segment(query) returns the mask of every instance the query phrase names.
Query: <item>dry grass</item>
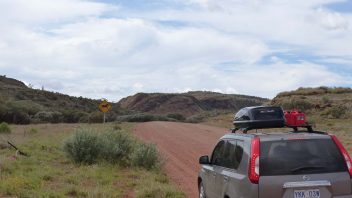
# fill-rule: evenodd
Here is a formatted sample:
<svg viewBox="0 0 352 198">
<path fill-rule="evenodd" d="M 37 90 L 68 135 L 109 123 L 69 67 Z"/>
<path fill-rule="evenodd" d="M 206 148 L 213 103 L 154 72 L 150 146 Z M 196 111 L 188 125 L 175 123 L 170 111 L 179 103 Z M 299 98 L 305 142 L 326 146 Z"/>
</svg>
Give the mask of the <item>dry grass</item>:
<svg viewBox="0 0 352 198">
<path fill-rule="evenodd" d="M 4 196 L 23 197 L 93 197 L 133 197 L 135 196 L 144 197 L 151 192 L 146 190 L 145 181 L 153 188 L 161 190 L 150 197 L 159 197 L 160 193 L 172 194 L 170 197 L 184 197 L 183 193 L 173 186 L 168 183 L 167 179 L 157 179 L 165 177 L 161 171 L 147 171 L 142 169 L 123 167 L 106 163 L 101 163 L 89 166 L 85 165 L 78 165 L 71 162 L 65 155 L 62 149 L 62 141 L 78 127 L 88 127 L 97 129 L 98 132 L 117 127 L 111 124 L 41 124 L 39 125 L 28 125 L 24 126 L 14 125 L 11 126 L 12 132 L 10 135 L 1 135 L 2 140 L 0 144 L 4 145 L 0 150 L 0 174 L 1 178 L 0 187 L 0 197 Z M 6 146 L 5 141 L 11 140 L 15 144 L 22 150 L 30 155 L 30 157 L 18 156 L 13 149 Z M 133 124 L 121 124 L 118 126 L 127 131 L 132 130 Z"/>
</svg>

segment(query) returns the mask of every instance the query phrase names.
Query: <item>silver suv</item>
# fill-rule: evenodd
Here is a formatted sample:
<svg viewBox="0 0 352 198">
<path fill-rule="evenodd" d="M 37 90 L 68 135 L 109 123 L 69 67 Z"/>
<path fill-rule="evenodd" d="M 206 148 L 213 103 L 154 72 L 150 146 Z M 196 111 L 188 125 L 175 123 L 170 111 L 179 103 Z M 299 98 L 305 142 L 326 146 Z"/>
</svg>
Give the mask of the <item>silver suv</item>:
<svg viewBox="0 0 352 198">
<path fill-rule="evenodd" d="M 352 198 L 352 164 L 350 156 L 339 140 L 333 135 L 322 132 L 314 131 L 299 132 L 271 133 L 254 133 L 250 134 L 238 133 L 230 133 L 223 136 L 214 148 L 211 158 L 204 156 L 200 157 L 199 162 L 201 166 L 198 179 L 199 193 L 199 198 L 314 198 Z"/>
</svg>

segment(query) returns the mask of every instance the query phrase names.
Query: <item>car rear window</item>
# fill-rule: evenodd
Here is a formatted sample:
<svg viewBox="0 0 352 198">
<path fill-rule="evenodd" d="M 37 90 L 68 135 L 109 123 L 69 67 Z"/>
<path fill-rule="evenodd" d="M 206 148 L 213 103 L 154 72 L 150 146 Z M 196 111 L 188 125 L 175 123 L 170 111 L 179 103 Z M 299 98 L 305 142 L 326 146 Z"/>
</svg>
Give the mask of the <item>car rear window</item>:
<svg viewBox="0 0 352 198">
<path fill-rule="evenodd" d="M 337 147 L 331 139 L 303 139 L 301 140 L 291 140 L 269 141 L 265 141 L 261 142 L 260 153 L 260 175 L 264 176 L 281 175 L 304 174 L 331 173 L 334 172 L 342 172 L 347 171 L 347 167 L 343 158 L 343 157 Z"/>
</svg>

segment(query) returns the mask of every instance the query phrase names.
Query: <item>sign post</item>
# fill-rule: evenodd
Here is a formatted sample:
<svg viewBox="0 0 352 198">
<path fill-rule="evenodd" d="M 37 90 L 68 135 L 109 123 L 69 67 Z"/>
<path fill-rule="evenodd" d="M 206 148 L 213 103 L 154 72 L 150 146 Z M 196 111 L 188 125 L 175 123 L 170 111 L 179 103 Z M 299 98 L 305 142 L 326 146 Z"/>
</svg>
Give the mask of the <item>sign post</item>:
<svg viewBox="0 0 352 198">
<path fill-rule="evenodd" d="M 110 103 L 107 103 L 109 102 L 105 99 L 103 99 L 103 100 L 99 105 L 99 109 L 102 113 L 103 111 L 103 123 L 105 123 L 106 119 L 106 114 L 111 108 L 112 107 Z"/>
</svg>

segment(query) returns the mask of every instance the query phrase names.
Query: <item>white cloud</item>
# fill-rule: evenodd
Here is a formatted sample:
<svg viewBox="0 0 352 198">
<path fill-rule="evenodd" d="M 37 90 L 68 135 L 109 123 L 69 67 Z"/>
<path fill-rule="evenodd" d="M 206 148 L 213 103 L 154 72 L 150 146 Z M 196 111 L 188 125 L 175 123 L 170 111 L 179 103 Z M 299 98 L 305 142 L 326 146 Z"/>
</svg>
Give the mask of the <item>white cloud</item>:
<svg viewBox="0 0 352 198">
<path fill-rule="evenodd" d="M 335 12 L 330 12 L 320 9 L 318 9 L 317 14 L 317 19 L 321 26 L 329 30 L 347 30 L 349 26 L 349 24 L 348 20 L 339 13 Z"/>
<path fill-rule="evenodd" d="M 88 1 L 74 0 L 62 0 L 58 1 L 46 0 L 0 0 L 0 5 L 1 21 L 9 21 L 12 23 L 21 23 L 25 25 L 41 23 L 54 23 L 72 19 L 79 17 L 87 17 L 98 16 L 105 12 L 110 11 L 116 11 L 117 7 L 108 6 L 106 4 Z"/>
<path fill-rule="evenodd" d="M 42 85 L 49 89 L 75 95 L 81 95 L 94 98 L 107 98 L 114 101 L 120 98 L 138 91 L 179 92 L 194 90 L 216 90 L 226 93 L 248 94 L 269 97 L 274 96 L 277 92 L 296 88 L 301 86 L 338 85 L 352 85 L 350 76 L 332 71 L 330 67 L 312 63 L 316 60 L 297 61 L 291 62 L 275 53 L 292 53 L 307 54 L 311 56 L 321 56 L 321 62 L 337 63 L 336 59 L 350 61 L 352 56 L 351 15 L 338 13 L 321 8 L 326 1 L 292 1 L 226 0 L 222 1 L 208 0 L 177 0 L 189 6 L 187 9 L 176 9 L 131 12 L 122 12 L 121 8 L 103 3 L 89 1 L 73 0 L 51 1 L 47 0 L 15 1 L 4 0 L 0 2 L 0 67 L 1 73 L 24 80 L 38 87 Z M 184 26 L 158 24 L 160 20 L 184 22 Z M 262 60 L 269 59 L 269 64 Z M 114 17 L 120 14 L 124 16 Z"/>
</svg>

